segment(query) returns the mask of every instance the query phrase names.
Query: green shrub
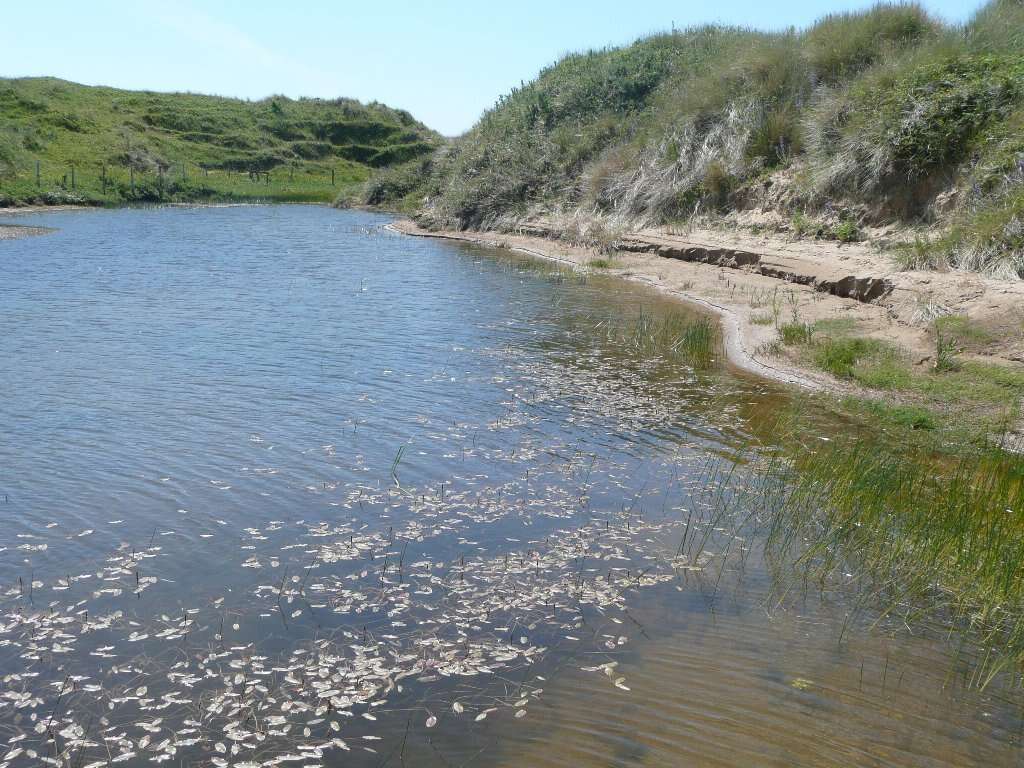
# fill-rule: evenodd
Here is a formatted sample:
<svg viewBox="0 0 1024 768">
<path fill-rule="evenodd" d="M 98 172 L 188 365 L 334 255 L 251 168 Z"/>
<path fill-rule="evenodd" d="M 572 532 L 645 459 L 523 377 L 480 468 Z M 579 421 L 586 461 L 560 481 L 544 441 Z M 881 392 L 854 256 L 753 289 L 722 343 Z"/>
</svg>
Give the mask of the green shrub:
<svg viewBox="0 0 1024 768">
<path fill-rule="evenodd" d="M 855 242 L 861 240 L 861 234 L 860 229 L 856 221 L 852 219 L 845 219 L 832 227 L 831 233 L 834 238 L 839 241 L 845 243 Z"/>
<path fill-rule="evenodd" d="M 716 161 L 709 164 L 704 174 L 702 185 L 706 200 L 712 207 L 720 209 L 725 208 L 729 201 L 729 197 L 736 184 L 736 180 L 720 162 Z"/>
<path fill-rule="evenodd" d="M 1024 276 L 1024 186 L 1018 186 L 1001 195 L 995 196 L 981 203 L 977 208 L 962 213 L 955 221 L 950 231 L 933 245 L 940 255 L 952 265 L 961 269 L 986 273 L 1004 279 L 1016 279 Z"/>
<path fill-rule="evenodd" d="M 825 232 L 824 227 L 816 221 L 803 212 L 797 212 L 791 216 L 790 226 L 793 233 L 796 237 L 801 238 L 809 236 L 817 238 L 822 236 Z"/>
<path fill-rule="evenodd" d="M 813 176 L 819 194 L 842 192 L 867 200 L 887 200 L 901 216 L 917 213 L 952 175 L 952 170 L 965 159 L 981 132 L 1009 116 L 1023 95 L 1024 61 L 1019 57 L 968 53 L 962 44 L 944 40 L 868 71 L 844 90 L 822 92 L 804 119 Z"/>
<path fill-rule="evenodd" d="M 413 207 L 421 201 L 408 199 L 422 193 L 422 185 L 430 170 L 431 158 L 422 158 L 386 169 L 377 171 L 361 189 L 356 200 L 359 204 L 392 208 Z M 347 196 L 338 201 L 347 202 Z"/>
</svg>

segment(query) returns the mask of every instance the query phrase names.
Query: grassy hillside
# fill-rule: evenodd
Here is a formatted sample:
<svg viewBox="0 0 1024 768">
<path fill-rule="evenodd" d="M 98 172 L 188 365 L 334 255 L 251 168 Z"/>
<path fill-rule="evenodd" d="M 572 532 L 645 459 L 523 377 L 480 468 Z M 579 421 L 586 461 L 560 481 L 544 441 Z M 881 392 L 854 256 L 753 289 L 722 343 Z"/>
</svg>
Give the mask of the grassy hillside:
<svg viewBox="0 0 1024 768">
<path fill-rule="evenodd" d="M 117 203 L 135 201 L 219 199 L 331 200 L 343 186 L 366 180 L 370 170 L 409 160 L 433 150 L 439 137 L 405 112 L 377 104 L 364 105 L 352 100 L 289 99 L 277 96 L 254 102 L 203 95 L 142 92 L 84 86 L 52 78 L 0 79 L 0 205 L 31 203 Z"/>
<path fill-rule="evenodd" d="M 900 256 L 908 265 L 954 266 L 1006 276 L 1024 276 L 1024 7 L 1021 0 L 992 0 L 965 27 L 946 26 L 915 5 L 881 5 L 865 12 L 827 16 L 806 30 L 777 33 L 709 26 L 645 38 L 630 46 L 571 55 L 542 71 L 536 80 L 499 99 L 473 129 L 432 156 L 376 175 L 363 192 L 363 201 L 419 207 L 421 220 L 438 227 L 503 228 L 527 216 L 558 211 L 597 217 L 614 228 L 755 209 L 770 212 L 791 231 L 854 238 L 863 224 L 929 222 L 937 234 L 905 249 Z"/>
</svg>

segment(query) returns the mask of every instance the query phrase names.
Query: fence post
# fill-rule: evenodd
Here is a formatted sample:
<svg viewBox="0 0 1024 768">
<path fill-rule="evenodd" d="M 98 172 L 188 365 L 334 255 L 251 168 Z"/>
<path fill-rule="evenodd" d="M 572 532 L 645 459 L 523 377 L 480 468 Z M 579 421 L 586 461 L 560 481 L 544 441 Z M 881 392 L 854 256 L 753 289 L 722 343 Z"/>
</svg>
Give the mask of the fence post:
<svg viewBox="0 0 1024 768">
<path fill-rule="evenodd" d="M 332 187 L 335 186 L 335 169 L 331 168 L 331 183 Z"/>
<path fill-rule="evenodd" d="M 134 167 L 130 165 L 130 176 L 131 190 L 133 197 L 135 192 L 135 180 Z"/>
<path fill-rule="evenodd" d="M 72 163 L 71 168 L 71 186 L 72 190 L 76 190 L 76 184 L 75 167 Z"/>
<path fill-rule="evenodd" d="M 102 185 L 102 193 L 105 197 L 107 190 L 107 174 L 105 164 L 102 167 L 101 179 Z"/>
<path fill-rule="evenodd" d="M 38 159 L 36 162 L 36 186 L 39 187 L 41 186 L 41 163 Z"/>
</svg>

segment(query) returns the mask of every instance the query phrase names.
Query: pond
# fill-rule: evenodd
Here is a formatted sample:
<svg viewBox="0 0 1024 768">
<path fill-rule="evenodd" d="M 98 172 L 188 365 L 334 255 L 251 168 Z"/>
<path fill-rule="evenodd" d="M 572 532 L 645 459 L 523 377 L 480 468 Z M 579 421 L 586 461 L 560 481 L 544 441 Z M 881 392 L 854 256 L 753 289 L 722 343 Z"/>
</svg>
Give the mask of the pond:
<svg viewBox="0 0 1024 768">
<path fill-rule="evenodd" d="M 774 416 L 792 405 L 792 394 L 711 360 L 646 343 L 646 329 L 697 327 L 707 319 L 642 287 L 606 277 L 568 272 L 510 251 L 399 236 L 386 230 L 387 216 L 310 206 L 238 206 L 69 211 L 16 217 L 21 224 L 56 228 L 50 235 L 0 242 L 0 678 L 0 766 L 210 765 L 611 766 L 948 766 L 1017 764 L 1020 758 L 1020 702 L 1002 689 L 971 686 L 946 635 L 883 621 L 849 620 L 849 606 L 834 593 L 781 599 L 759 541 L 702 518 L 717 479 L 708 467 L 774 443 Z M 848 427 L 822 417 L 819 438 Z"/>
</svg>

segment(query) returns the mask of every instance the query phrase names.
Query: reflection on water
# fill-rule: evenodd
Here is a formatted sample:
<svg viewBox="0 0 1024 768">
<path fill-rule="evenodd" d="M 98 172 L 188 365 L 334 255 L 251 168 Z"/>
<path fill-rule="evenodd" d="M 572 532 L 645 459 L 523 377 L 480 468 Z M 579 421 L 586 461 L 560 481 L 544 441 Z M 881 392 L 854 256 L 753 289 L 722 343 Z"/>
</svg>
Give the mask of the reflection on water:
<svg viewBox="0 0 1024 768">
<path fill-rule="evenodd" d="M 758 543 L 686 516 L 701 503 L 707 460 L 773 438 L 766 426 L 786 397 L 761 382 L 625 349 L 611 329 L 641 314 L 682 311 L 650 293 L 601 278 L 582 279 L 508 253 L 398 237 L 381 230 L 385 217 L 313 207 L 236 207 L 49 214 L 32 219 L 61 228 L 54 236 L 2 243 L 0 481 L 2 617 L 0 621 L 0 765 L 182 764 L 187 765 L 994 765 L 1017 761 L 1020 724 L 1013 692 L 967 690 L 946 640 L 888 625 L 844 627 L 845 605 L 808 596 L 776 605 Z"/>
</svg>

